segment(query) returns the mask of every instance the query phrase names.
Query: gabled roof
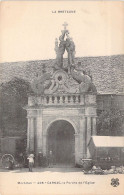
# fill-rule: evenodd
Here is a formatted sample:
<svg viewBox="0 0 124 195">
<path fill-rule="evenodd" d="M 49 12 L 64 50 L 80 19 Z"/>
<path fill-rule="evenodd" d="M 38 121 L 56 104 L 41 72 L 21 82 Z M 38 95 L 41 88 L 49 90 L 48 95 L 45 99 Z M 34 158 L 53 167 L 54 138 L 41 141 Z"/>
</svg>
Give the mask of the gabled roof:
<svg viewBox="0 0 124 195">
<path fill-rule="evenodd" d="M 92 136 L 91 139 L 96 147 L 124 147 L 124 137 L 122 136 Z"/>
</svg>

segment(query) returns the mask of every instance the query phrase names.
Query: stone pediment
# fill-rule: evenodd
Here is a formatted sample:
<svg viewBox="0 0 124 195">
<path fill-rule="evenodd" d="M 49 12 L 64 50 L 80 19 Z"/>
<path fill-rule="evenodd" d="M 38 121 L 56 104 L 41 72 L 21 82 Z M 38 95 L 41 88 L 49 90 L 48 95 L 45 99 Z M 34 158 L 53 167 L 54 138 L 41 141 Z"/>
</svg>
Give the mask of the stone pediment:
<svg viewBox="0 0 124 195">
<path fill-rule="evenodd" d="M 41 95 L 46 94 L 44 95 L 51 94 L 65 94 L 67 93 L 72 94 L 79 93 L 79 83 L 74 80 L 71 75 L 69 75 L 63 70 L 58 70 L 51 74 L 50 73 L 46 73 L 42 76 L 35 79 L 35 80 L 32 84 L 32 88 L 35 93 L 39 95 Z"/>
<path fill-rule="evenodd" d="M 50 73 L 45 73 L 41 76 L 39 76 L 34 80 L 32 84 L 32 88 L 35 94 L 39 95 L 58 94 L 71 94 L 84 93 L 91 92 L 96 93 L 96 89 L 94 85 L 91 80 L 91 79 L 88 75 L 84 75 L 83 72 L 79 71 L 75 69 L 71 69 L 71 70 L 70 74 L 62 69 L 58 69 L 60 70 L 53 71 Z"/>
<path fill-rule="evenodd" d="M 56 71 L 55 71 L 53 75 L 51 80 L 52 84 L 53 85 L 49 87 L 51 88 L 45 90 L 44 92 L 45 94 L 60 93 L 68 93 L 72 94 L 75 93 L 79 93 L 79 84 L 73 79 L 71 75 L 69 75 L 63 70 L 58 70 Z"/>
<path fill-rule="evenodd" d="M 34 92 L 38 95 L 58 94 L 73 94 L 80 93 L 95 92 L 96 94 L 96 89 L 93 83 L 92 82 L 92 76 L 88 74 L 84 73 L 84 71 L 80 70 L 78 69 L 80 68 L 76 68 L 75 60 L 75 45 L 73 39 L 70 37 L 69 32 L 65 27 L 63 31 L 62 29 L 62 33 L 59 38 L 59 45 L 58 43 L 58 39 L 55 40 L 55 44 L 56 60 L 55 64 L 52 67 L 52 72 L 50 73 L 45 73 L 41 76 L 36 78 L 32 85 L 32 88 Z M 68 63 L 66 69 L 65 71 L 65 68 L 63 58 L 63 53 L 64 55 L 65 51 L 67 51 L 68 57 Z"/>
</svg>

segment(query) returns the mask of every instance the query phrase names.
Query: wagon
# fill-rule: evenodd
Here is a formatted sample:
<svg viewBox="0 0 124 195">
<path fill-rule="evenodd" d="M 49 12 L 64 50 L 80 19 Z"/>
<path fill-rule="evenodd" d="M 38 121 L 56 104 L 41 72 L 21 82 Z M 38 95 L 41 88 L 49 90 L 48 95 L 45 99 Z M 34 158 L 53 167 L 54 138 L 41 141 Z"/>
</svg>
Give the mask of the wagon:
<svg viewBox="0 0 124 195">
<path fill-rule="evenodd" d="M 11 169 L 15 168 L 22 167 L 25 165 L 25 157 L 23 153 L 24 152 L 19 152 L 22 150 L 19 150 L 19 146 L 22 141 L 20 138 L 21 137 L 5 137 L 0 139 L 1 146 L 0 157 L 1 155 L 0 161 L 0 165 L 1 163 L 2 168 L 7 169 Z"/>
</svg>

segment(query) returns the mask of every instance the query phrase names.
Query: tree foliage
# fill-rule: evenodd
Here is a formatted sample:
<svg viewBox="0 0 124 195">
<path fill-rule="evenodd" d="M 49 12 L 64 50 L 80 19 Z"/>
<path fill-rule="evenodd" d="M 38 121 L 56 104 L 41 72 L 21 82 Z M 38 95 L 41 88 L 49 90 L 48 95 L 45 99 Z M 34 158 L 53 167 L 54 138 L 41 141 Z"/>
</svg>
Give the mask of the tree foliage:
<svg viewBox="0 0 124 195">
<path fill-rule="evenodd" d="M 21 135 L 21 136 L 25 135 L 27 127 L 26 110 L 23 109 L 23 107 L 27 104 L 28 98 L 28 93 L 32 92 L 31 91 L 30 85 L 27 81 L 15 77 L 14 79 L 6 83 L 0 85 L 0 95 L 1 93 L 0 100 L 0 117 L 1 119 L 0 128 L 2 132 L 2 136 L 16 136 Z"/>
<path fill-rule="evenodd" d="M 120 110 L 117 108 L 109 108 L 106 110 L 102 111 L 100 115 L 98 116 L 97 121 L 97 134 L 100 135 L 104 135 L 117 136 L 124 135 L 124 113 Z"/>
</svg>

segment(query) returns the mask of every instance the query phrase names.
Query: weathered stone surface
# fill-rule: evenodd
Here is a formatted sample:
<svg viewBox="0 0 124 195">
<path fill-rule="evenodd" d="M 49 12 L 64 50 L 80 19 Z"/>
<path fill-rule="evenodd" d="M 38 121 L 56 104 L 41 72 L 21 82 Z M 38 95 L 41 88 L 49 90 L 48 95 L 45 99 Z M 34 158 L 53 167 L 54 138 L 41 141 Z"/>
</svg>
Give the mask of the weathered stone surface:
<svg viewBox="0 0 124 195">
<path fill-rule="evenodd" d="M 73 104 L 66 103 L 65 105 L 60 103 L 55 102 L 51 106 L 51 100 L 46 106 L 46 103 L 41 101 L 40 97 L 35 96 L 29 98 L 29 103 L 27 108 L 28 114 L 27 112 L 28 122 L 28 150 L 33 150 L 33 147 L 36 155 L 37 155 L 39 151 L 42 151 L 44 155 L 48 155 L 48 146 L 47 148 L 48 140 L 48 130 L 52 124 L 56 121 L 61 121 L 61 120 L 69 122 L 73 127 L 75 132 L 74 136 L 75 138 L 74 144 L 75 152 L 75 164 L 79 164 L 81 159 L 89 157 L 89 152 L 87 148 L 87 145 L 91 137 L 91 135 L 96 133 L 96 96 L 91 94 L 81 94 L 81 98 L 83 99 L 83 103 L 81 106 L 79 101 L 76 105 L 75 101 L 71 103 Z"/>
</svg>

